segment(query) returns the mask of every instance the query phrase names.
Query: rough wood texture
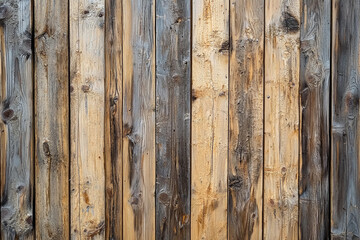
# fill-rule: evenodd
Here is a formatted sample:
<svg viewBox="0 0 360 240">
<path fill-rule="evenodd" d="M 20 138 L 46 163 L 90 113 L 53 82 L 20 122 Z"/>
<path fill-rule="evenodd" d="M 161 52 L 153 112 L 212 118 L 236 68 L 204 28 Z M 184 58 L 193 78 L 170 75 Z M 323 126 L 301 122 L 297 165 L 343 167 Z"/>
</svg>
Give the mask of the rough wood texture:
<svg viewBox="0 0 360 240">
<path fill-rule="evenodd" d="M 155 4 L 154 0 L 135 0 L 123 2 L 123 10 L 124 25 L 123 32 L 123 47 L 124 51 L 123 72 L 123 175 L 123 218 L 125 219 L 123 227 L 124 230 L 123 235 L 125 239 L 155 239 L 155 136 Z"/>
<path fill-rule="evenodd" d="M 299 60 L 300 54 L 299 50 L 300 34 L 299 30 L 300 26 L 299 22 L 300 16 L 300 0 L 273 0 L 275 1 L 266 0 L 265 5 L 265 51 L 265 115 L 264 188 L 264 239 L 298 239 L 298 178 L 299 156 L 299 111 Z"/>
<path fill-rule="evenodd" d="M 331 0 L 320 1 L 314 0 L 305 0 L 302 4 L 301 31 L 300 80 L 301 107 L 301 149 L 299 189 L 300 200 L 299 211 L 299 223 L 301 239 L 330 239 L 329 185 L 330 156 L 329 133 L 329 106 L 330 94 L 329 90 L 330 66 L 330 42 L 331 30 L 330 26 L 331 8 Z"/>
<path fill-rule="evenodd" d="M 68 1 L 63 1 L 35 0 L 34 5 L 35 27 L 35 110 L 36 114 L 35 123 L 35 204 L 36 239 L 67 239 L 69 235 L 69 118 L 69 111 L 68 88 L 69 84 L 68 71 Z"/>
<path fill-rule="evenodd" d="M 105 137 L 106 171 L 106 232 L 105 239 L 122 239 L 122 175 L 123 171 L 122 152 L 122 26 L 122 1 L 110 0 L 106 0 L 106 33 L 105 37 L 106 51 L 105 55 L 106 67 L 106 82 L 105 86 L 106 90 L 105 97 Z"/>
<path fill-rule="evenodd" d="M 104 239 L 105 235 L 105 188 L 104 135 L 105 125 L 104 127 L 105 85 L 104 80 L 105 76 L 104 57 L 104 14 L 104 0 L 70 0 L 70 49 L 71 59 L 70 64 L 71 70 L 70 74 L 71 130 L 71 172 L 70 176 L 71 184 L 71 239 Z"/>
<path fill-rule="evenodd" d="M 262 239 L 262 218 L 263 164 L 263 54 L 264 32 L 264 0 L 258 0 L 250 1 L 242 0 L 232 0 L 230 7 L 230 36 L 231 41 L 230 54 L 229 115 L 229 144 L 228 199 L 228 233 L 229 239 Z"/>
<path fill-rule="evenodd" d="M 106 121 L 106 132 L 105 136 L 106 146 L 106 234 L 105 239 L 122 239 L 122 177 L 123 171 L 122 164 L 122 26 L 122 1 L 107 0 L 106 3 L 106 32 L 106 81 L 106 107 L 105 111 Z"/>
<path fill-rule="evenodd" d="M 229 1 L 225 0 L 216 1 L 204 0 L 197 1 L 193 0 L 193 21 L 192 30 L 193 34 L 192 75 L 192 172 L 191 181 L 192 185 L 191 208 L 191 239 L 226 239 L 227 235 L 227 190 L 228 134 L 228 78 L 229 56 Z"/>
<path fill-rule="evenodd" d="M 356 0 L 352 0 L 344 1 L 334 0 L 332 9 L 333 13 L 332 80 L 332 152 L 331 157 L 332 161 L 331 174 L 331 237 L 334 239 L 360 239 L 360 131 L 360 113 L 359 108 L 360 86 L 360 7 L 360 1 Z"/>
<path fill-rule="evenodd" d="M 3 239 L 33 239 L 33 155 L 33 86 L 32 35 L 32 5 L 30 0 L 1 0 L 0 6 L 1 74 L 0 95 L 0 118 L 1 140 L 0 144 L 1 160 L 1 235 Z"/>
<path fill-rule="evenodd" d="M 190 96 L 190 53 L 191 49 L 190 40 L 191 36 L 190 25 L 191 4 L 190 0 L 177 0 L 173 1 L 163 0 L 157 0 L 156 5 L 156 115 L 156 227 L 156 239 L 190 239 L 190 105 L 191 101 Z"/>
</svg>

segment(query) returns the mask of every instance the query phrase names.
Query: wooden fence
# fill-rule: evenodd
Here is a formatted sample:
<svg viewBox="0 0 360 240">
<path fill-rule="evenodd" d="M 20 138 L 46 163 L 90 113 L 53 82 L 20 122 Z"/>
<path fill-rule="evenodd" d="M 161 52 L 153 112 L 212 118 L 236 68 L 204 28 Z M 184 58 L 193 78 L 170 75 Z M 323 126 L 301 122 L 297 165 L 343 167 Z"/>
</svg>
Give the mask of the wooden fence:
<svg viewBox="0 0 360 240">
<path fill-rule="evenodd" d="M 1 239 L 219 239 L 360 239 L 360 229 L 360 0 L 9 0 L 0 0 L 0 97 Z"/>
</svg>

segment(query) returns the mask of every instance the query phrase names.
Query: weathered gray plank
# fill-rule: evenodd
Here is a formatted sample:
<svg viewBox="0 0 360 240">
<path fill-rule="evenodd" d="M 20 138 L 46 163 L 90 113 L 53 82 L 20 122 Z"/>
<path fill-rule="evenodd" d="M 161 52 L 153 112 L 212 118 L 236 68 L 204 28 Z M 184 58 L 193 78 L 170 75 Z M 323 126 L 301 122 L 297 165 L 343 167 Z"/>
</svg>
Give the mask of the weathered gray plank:
<svg viewBox="0 0 360 240">
<path fill-rule="evenodd" d="M 68 54 L 68 1 L 63 1 L 35 0 L 34 4 L 35 30 L 35 106 L 36 113 L 35 124 L 35 204 L 36 239 L 67 239 L 69 235 L 69 156 L 69 112 L 68 87 L 69 83 Z"/>
<path fill-rule="evenodd" d="M 122 1 L 106 0 L 105 5 L 106 18 L 105 41 L 106 82 L 105 83 L 105 145 L 106 167 L 106 230 L 105 239 L 122 239 L 122 176 L 123 172 L 122 151 L 122 56 Z"/>
<path fill-rule="evenodd" d="M 5 181 L 1 183 L 1 234 L 4 239 L 32 239 L 34 235 L 33 226 L 33 112 L 33 85 L 32 36 L 32 4 L 31 0 L 2 0 L 0 4 L 1 73 L 0 106 L 1 119 L 0 123 L 1 135 L 0 149 L 1 155 L 1 179 Z"/>
<path fill-rule="evenodd" d="M 330 26 L 331 18 L 331 0 L 320 1 L 314 0 L 306 0 L 302 2 L 301 27 L 300 83 L 301 111 L 301 152 L 300 167 L 299 190 L 300 205 L 299 206 L 299 223 L 301 239 L 329 239 L 330 235 L 330 222 L 329 200 L 330 196 L 329 183 L 330 158 L 329 131 L 329 106 L 330 94 L 329 90 L 330 82 L 330 46 L 331 30 Z"/>
<path fill-rule="evenodd" d="M 177 0 L 173 1 L 163 0 L 156 0 L 156 7 L 156 119 L 156 239 L 190 239 L 190 233 L 190 114 L 190 54 L 191 48 L 190 41 L 191 37 L 190 24 L 191 4 L 190 0 Z"/>
<path fill-rule="evenodd" d="M 346 1 L 334 0 L 332 8 L 333 13 L 332 56 L 332 132 L 331 171 L 331 237 L 335 239 L 360 239 L 360 113 L 359 108 L 360 84 L 360 1 L 356 0 L 350 0 Z"/>
<path fill-rule="evenodd" d="M 263 54 L 264 32 L 264 0 L 258 0 L 251 1 L 243 0 L 232 0 L 230 6 L 230 68 L 229 101 L 229 153 L 228 188 L 229 192 L 228 197 L 228 233 L 229 239 L 262 239 L 262 208 L 263 174 Z"/>
<path fill-rule="evenodd" d="M 155 136 L 155 0 L 132 0 L 134 1 L 123 1 L 123 19 L 127 19 L 123 23 L 123 57 L 123 156 L 123 218 L 127 220 L 123 222 L 123 236 L 127 239 L 155 239 Z"/>
</svg>

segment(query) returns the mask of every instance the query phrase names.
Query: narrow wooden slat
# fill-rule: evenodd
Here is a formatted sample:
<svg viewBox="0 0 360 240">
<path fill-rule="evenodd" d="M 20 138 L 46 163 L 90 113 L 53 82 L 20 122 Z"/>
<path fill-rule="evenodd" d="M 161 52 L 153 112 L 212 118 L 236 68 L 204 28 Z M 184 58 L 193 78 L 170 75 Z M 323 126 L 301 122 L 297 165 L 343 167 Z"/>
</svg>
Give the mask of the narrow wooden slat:
<svg viewBox="0 0 360 240">
<path fill-rule="evenodd" d="M 123 170 L 122 165 L 122 26 L 122 1 L 106 0 L 106 29 L 105 42 L 106 50 L 105 54 L 106 68 L 106 81 L 105 86 L 106 90 L 105 99 L 105 130 L 106 181 L 106 232 L 105 239 L 122 239 L 122 174 Z"/>
<path fill-rule="evenodd" d="M 32 44 L 32 0 L 3 0 L 0 4 L 0 18 L 1 74 L 0 78 L 1 82 L 0 86 L 0 120 L 1 140 L 0 144 L 1 168 L 1 235 L 3 239 L 33 239 L 34 235 L 33 226 L 33 118 L 33 77 Z"/>
<path fill-rule="evenodd" d="M 300 105 L 299 102 L 299 60 L 300 54 L 299 49 L 300 35 L 299 31 L 300 7 L 300 0 L 294 0 L 285 1 L 277 0 L 271 1 L 266 0 L 265 5 L 265 102 L 264 169 L 264 239 L 298 239 L 298 179 L 299 157 L 299 120 Z"/>
<path fill-rule="evenodd" d="M 193 0 L 192 27 L 193 34 L 192 59 L 192 138 L 192 167 L 191 186 L 192 190 L 191 201 L 191 239 L 226 239 L 227 235 L 227 177 L 228 133 L 228 78 L 229 56 L 229 1 L 225 0 L 216 1 L 204 0 L 197 1 Z"/>
<path fill-rule="evenodd" d="M 360 5 L 360 1 L 354 0 L 342 1 L 334 0 L 332 8 L 333 15 L 332 54 L 332 138 L 331 165 L 331 235 L 332 239 L 360 239 L 360 113 L 359 109 L 360 85 Z"/>
<path fill-rule="evenodd" d="M 69 118 L 68 84 L 69 86 L 68 69 L 68 1 L 34 0 L 35 36 L 35 110 L 36 114 L 35 123 L 35 203 L 36 239 L 67 239 L 69 235 Z"/>
<path fill-rule="evenodd" d="M 330 0 L 321 1 L 313 0 L 306 0 L 302 2 L 301 27 L 300 83 L 301 105 L 301 153 L 299 188 L 300 201 L 299 210 L 300 218 L 299 227 L 301 239 L 330 239 L 330 224 L 329 199 L 330 195 L 329 184 L 330 155 L 329 134 L 329 98 L 330 70 L 331 2 Z"/>
<path fill-rule="evenodd" d="M 156 123 L 156 239 L 190 239 L 190 125 L 190 53 L 191 49 L 190 40 L 191 36 L 190 25 L 191 4 L 190 0 L 177 0 L 173 1 L 163 0 L 157 0 L 156 5 Z"/>
<path fill-rule="evenodd" d="M 123 23 L 123 121 L 123 216 L 124 220 L 123 225 L 123 235 L 124 239 L 155 239 L 155 136 L 155 4 L 154 0 L 132 0 L 134 1 L 123 1 L 123 19 L 127 19 Z"/>
<path fill-rule="evenodd" d="M 71 87 L 70 85 L 71 144 L 71 168 L 70 172 L 71 200 L 71 239 L 104 239 L 105 235 L 105 192 L 104 129 L 105 131 L 104 120 L 105 93 L 104 86 L 105 71 L 104 60 L 104 20 L 104 0 L 70 0 L 70 79 Z"/>
<path fill-rule="evenodd" d="M 230 9 L 230 28 L 231 50 L 230 54 L 229 113 L 229 146 L 228 213 L 228 229 L 229 239 L 262 239 L 262 214 L 263 168 L 263 54 L 264 32 L 264 0 L 247 1 L 243 0 L 231 0 Z"/>
</svg>

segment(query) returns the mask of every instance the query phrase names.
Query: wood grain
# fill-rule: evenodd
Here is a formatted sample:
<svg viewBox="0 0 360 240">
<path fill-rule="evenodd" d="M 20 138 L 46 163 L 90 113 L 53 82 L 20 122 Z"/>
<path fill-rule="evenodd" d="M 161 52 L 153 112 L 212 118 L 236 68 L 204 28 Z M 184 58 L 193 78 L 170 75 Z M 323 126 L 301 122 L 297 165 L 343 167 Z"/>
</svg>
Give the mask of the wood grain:
<svg viewBox="0 0 360 240">
<path fill-rule="evenodd" d="M 0 105 L 1 119 L 0 123 L 1 137 L 0 147 L 1 165 L 1 237 L 4 239 L 34 239 L 33 222 L 33 212 L 34 208 L 33 201 L 33 162 L 33 72 L 32 35 L 32 2 L 29 0 L 3 0 L 0 4 L 0 18 L 1 74 Z"/>
<path fill-rule="evenodd" d="M 190 76 L 190 57 L 191 47 L 190 40 L 191 36 L 190 25 L 191 4 L 190 0 L 177 0 L 173 1 L 163 0 L 157 0 L 156 6 L 156 125 L 156 239 L 190 239 L 190 233 L 190 121 L 190 105 L 191 101 L 190 96 L 191 89 L 190 88 L 191 81 Z"/>
<path fill-rule="evenodd" d="M 122 182 L 123 178 L 122 145 L 122 57 L 122 29 L 123 25 L 122 18 L 122 1 L 106 0 L 105 5 L 106 16 L 105 55 L 106 66 L 105 101 L 105 140 L 106 172 L 106 232 L 105 239 L 122 239 L 122 226 L 123 222 L 122 207 Z"/>
<path fill-rule="evenodd" d="M 330 219 L 329 202 L 330 192 L 329 185 L 330 151 L 329 123 L 330 117 L 329 111 L 330 97 L 330 42 L 331 30 L 330 26 L 331 20 L 331 1 L 327 0 L 323 1 L 306 0 L 302 2 L 301 33 L 300 78 L 301 114 L 301 148 L 299 190 L 299 223 L 301 239 L 330 239 Z"/>
<path fill-rule="evenodd" d="M 229 1 L 222 0 L 218 1 L 203 0 L 193 1 L 192 28 L 192 100 L 192 128 L 191 132 L 192 146 L 191 154 L 192 158 L 192 169 L 191 184 L 192 188 L 191 203 L 191 239 L 226 239 L 227 235 L 227 184 L 228 140 L 228 79 L 229 57 Z"/>
<path fill-rule="evenodd" d="M 360 113 L 359 109 L 360 85 L 360 31 L 359 27 L 360 23 L 360 2 L 356 0 L 342 1 L 334 0 L 332 8 L 333 13 L 332 54 L 332 126 L 331 175 L 331 235 L 332 239 L 360 239 L 360 132 Z"/>
<path fill-rule="evenodd" d="M 104 41 L 104 15 L 104 0 L 70 0 L 70 47 L 70 101 L 71 105 L 70 109 L 71 133 L 71 170 L 70 174 L 71 210 L 71 239 L 105 239 L 105 191 L 104 132 L 105 128 L 104 123 L 105 90 Z"/>
<path fill-rule="evenodd" d="M 135 0 L 123 2 L 123 18 L 128 20 L 123 22 L 123 47 L 124 51 L 123 72 L 123 186 L 123 219 L 124 217 L 123 233 L 124 239 L 155 239 L 155 168 L 156 164 L 155 157 L 155 2 L 152 0 Z"/>
<path fill-rule="evenodd" d="M 239 0 L 232 0 L 230 7 L 230 36 L 231 41 L 230 54 L 229 113 L 229 135 L 228 208 L 228 233 L 229 239 L 262 239 L 262 208 L 263 174 L 263 55 L 264 33 L 264 0 L 251 1 Z"/>
<path fill-rule="evenodd" d="M 69 118 L 69 109 L 68 88 L 69 84 L 68 31 L 68 1 L 34 0 L 35 34 L 35 110 L 36 114 L 35 123 L 35 204 L 36 239 L 67 239 L 69 235 Z"/>
<path fill-rule="evenodd" d="M 299 29 L 300 25 L 299 21 L 300 17 L 300 0 L 290 0 L 286 1 L 278 0 L 272 1 L 266 0 L 265 5 L 265 102 L 264 168 L 264 239 L 298 239 L 298 179 L 299 157 L 299 124 L 300 119 L 299 114 L 300 110 L 299 97 L 299 61 L 300 53 L 299 49 L 300 35 Z"/>
</svg>

